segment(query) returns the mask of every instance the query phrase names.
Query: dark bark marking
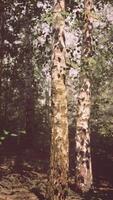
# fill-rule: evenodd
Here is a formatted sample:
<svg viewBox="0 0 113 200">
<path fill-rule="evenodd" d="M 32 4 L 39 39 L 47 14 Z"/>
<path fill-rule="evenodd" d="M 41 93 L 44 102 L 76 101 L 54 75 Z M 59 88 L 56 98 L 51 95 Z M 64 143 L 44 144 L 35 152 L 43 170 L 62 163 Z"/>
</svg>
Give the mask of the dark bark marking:
<svg viewBox="0 0 113 200">
<path fill-rule="evenodd" d="M 58 74 L 58 78 L 60 78 L 60 74 Z"/>
<path fill-rule="evenodd" d="M 62 44 L 61 45 L 61 41 L 59 41 L 59 47 L 61 51 L 62 52 L 64 48 Z"/>
<path fill-rule="evenodd" d="M 89 162 L 90 161 L 86 161 L 86 166 L 88 170 L 90 169 Z"/>
<path fill-rule="evenodd" d="M 58 56 L 58 61 L 61 62 L 61 58 L 59 57 Z"/>
</svg>

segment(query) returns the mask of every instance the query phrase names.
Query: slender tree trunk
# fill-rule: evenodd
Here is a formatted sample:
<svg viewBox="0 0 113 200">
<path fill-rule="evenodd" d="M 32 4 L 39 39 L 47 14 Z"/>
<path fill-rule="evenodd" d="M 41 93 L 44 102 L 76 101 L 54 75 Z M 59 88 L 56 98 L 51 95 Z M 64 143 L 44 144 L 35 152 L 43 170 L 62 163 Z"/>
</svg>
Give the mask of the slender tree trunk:
<svg viewBox="0 0 113 200">
<path fill-rule="evenodd" d="M 2 1 L 0 4 L 0 124 L 2 124 L 2 75 L 3 65 L 4 51 L 4 4 Z M 2 126 L 0 126 L 0 131 L 2 131 Z"/>
<path fill-rule="evenodd" d="M 62 15 L 62 11 L 63 13 L 65 8 L 65 4 L 64 0 L 56 0 L 58 1 L 54 1 L 53 20 L 53 41 L 52 72 L 52 92 L 51 90 L 52 96 L 52 123 L 51 144 L 51 148 L 50 169 L 50 173 L 49 182 L 48 193 L 49 199 L 54 200 L 63 200 L 67 199 L 68 175 L 67 176 L 68 170 L 68 130 L 67 109 L 67 98 L 65 82 L 65 71 L 66 67 L 65 60 L 65 53 L 66 51 L 65 46 L 64 25 L 64 19 Z"/>
<path fill-rule="evenodd" d="M 24 52 L 25 58 L 25 106 L 26 124 L 26 134 L 27 132 L 26 139 L 26 148 L 32 148 L 33 143 L 33 139 L 34 121 L 34 68 L 32 63 L 33 51 L 32 43 L 31 38 L 31 30 L 30 23 L 29 10 L 29 6 L 26 2 L 26 19 L 25 36 L 25 48 Z"/>
<path fill-rule="evenodd" d="M 76 188 L 82 192 L 86 192 L 91 188 L 93 180 L 92 179 L 92 168 L 91 161 L 90 138 L 89 121 L 90 117 L 91 101 L 91 92 L 90 73 L 90 67 L 89 60 L 92 56 L 92 32 L 93 28 L 92 21 L 92 14 L 93 4 L 92 0 L 84 0 L 84 7 L 85 11 L 84 20 L 83 39 L 82 54 L 82 67 L 80 75 L 80 90 L 78 100 L 78 113 L 76 125 L 76 173 L 75 177 L 76 181 Z"/>
</svg>

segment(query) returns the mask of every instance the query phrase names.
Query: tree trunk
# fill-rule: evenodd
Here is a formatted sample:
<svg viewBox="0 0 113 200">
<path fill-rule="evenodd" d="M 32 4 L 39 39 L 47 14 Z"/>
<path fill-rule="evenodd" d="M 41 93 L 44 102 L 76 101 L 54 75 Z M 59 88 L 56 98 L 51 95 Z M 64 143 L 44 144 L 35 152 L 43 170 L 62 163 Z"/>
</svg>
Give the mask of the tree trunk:
<svg viewBox="0 0 113 200">
<path fill-rule="evenodd" d="M 2 1 L 0 4 L 0 131 L 2 131 L 2 76 L 3 66 L 4 52 L 4 4 Z"/>
<path fill-rule="evenodd" d="M 30 20 L 31 20 L 29 13 L 29 6 L 26 2 L 26 19 L 25 36 L 25 48 L 24 52 L 25 60 L 25 105 L 26 129 L 26 134 L 27 132 L 26 139 L 26 145 L 25 143 L 26 148 L 32 148 L 33 143 L 33 139 L 34 121 L 34 67 L 32 61 L 33 54 L 33 50 L 31 38 L 32 37 L 31 34 Z"/>
<path fill-rule="evenodd" d="M 91 92 L 90 73 L 90 67 L 89 60 L 92 56 L 92 31 L 93 27 L 92 22 L 92 13 L 93 5 L 92 0 L 84 0 L 85 13 L 84 18 L 83 42 L 82 51 L 82 67 L 80 75 L 80 90 L 78 100 L 78 109 L 76 125 L 76 153 L 76 173 L 75 177 L 77 191 L 78 190 L 82 192 L 86 192 L 91 188 L 92 184 L 92 170 L 91 159 L 90 140 L 89 119 L 90 119 L 91 99 Z"/>
<path fill-rule="evenodd" d="M 64 12 L 65 6 L 64 0 L 59 0 L 61 1 L 56 0 L 54 4 L 53 17 L 53 45 L 52 66 L 52 72 L 51 76 L 52 78 L 52 89 L 51 93 L 52 97 L 51 96 L 52 102 L 52 119 L 51 125 L 52 123 L 51 144 L 51 148 L 50 169 L 50 173 L 49 182 L 48 193 L 49 199 L 54 200 L 63 200 L 67 199 L 68 175 L 67 176 L 69 163 L 68 160 L 68 130 L 67 109 L 67 98 L 65 82 L 65 68 L 66 70 L 65 55 L 66 51 L 65 46 L 64 25 L 64 19 L 62 15 L 62 12 Z"/>
</svg>

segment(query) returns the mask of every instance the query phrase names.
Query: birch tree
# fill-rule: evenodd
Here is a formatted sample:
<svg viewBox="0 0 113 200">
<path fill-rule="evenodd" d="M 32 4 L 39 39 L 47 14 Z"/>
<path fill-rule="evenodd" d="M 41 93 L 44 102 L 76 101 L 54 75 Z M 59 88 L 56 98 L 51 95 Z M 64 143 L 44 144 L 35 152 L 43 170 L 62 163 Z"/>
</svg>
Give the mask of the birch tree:
<svg viewBox="0 0 113 200">
<path fill-rule="evenodd" d="M 68 161 L 68 130 L 67 109 L 67 102 L 65 80 L 65 69 L 66 71 L 65 55 L 66 51 L 65 44 L 64 23 L 65 25 L 63 14 L 65 10 L 65 4 L 64 0 L 54 0 L 53 19 L 53 42 L 52 67 L 51 71 L 52 87 L 51 93 L 52 103 L 52 117 L 51 122 L 52 126 L 51 141 L 51 150 L 50 167 L 49 188 L 48 194 L 49 194 L 50 199 L 55 200 L 61 199 L 63 200 L 67 198 L 67 183 Z"/>
<path fill-rule="evenodd" d="M 90 139 L 90 135 L 89 124 L 91 105 L 91 92 L 90 71 L 90 59 L 91 61 L 93 51 L 92 46 L 92 34 L 93 26 L 92 22 L 93 22 L 92 12 L 93 8 L 93 4 L 92 0 L 84 0 L 84 22 L 83 33 L 82 54 L 81 64 L 80 81 L 80 90 L 78 100 L 78 106 L 76 126 L 76 140 L 75 138 L 76 146 L 76 171 L 75 180 L 77 189 L 83 192 L 84 192 L 88 191 L 91 187 L 93 181 L 92 178 L 92 169 L 91 160 Z"/>
</svg>

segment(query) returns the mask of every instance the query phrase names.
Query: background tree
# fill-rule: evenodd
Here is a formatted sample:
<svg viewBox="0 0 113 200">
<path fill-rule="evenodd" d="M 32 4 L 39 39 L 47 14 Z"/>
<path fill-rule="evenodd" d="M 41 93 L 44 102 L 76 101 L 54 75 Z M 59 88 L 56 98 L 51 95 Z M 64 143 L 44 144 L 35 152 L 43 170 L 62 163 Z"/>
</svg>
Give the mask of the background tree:
<svg viewBox="0 0 113 200">
<path fill-rule="evenodd" d="M 2 1 L 0 7 L 1 8 L 0 11 L 0 93 L 2 93 L 2 72 L 3 64 L 4 50 L 4 5 Z M 0 98 L 0 113 L 2 112 L 1 107 L 2 106 L 1 103 L 1 95 Z M 1 121 L 1 114 L 0 115 L 0 123 Z"/>
<path fill-rule="evenodd" d="M 24 52 L 24 56 L 23 60 L 25 64 L 25 99 L 25 104 L 26 122 L 25 122 L 27 138 L 26 143 L 25 145 L 29 148 L 31 144 L 31 149 L 33 145 L 34 126 L 34 73 L 33 56 L 33 47 L 31 35 L 31 27 L 32 25 L 31 20 L 30 7 L 29 3 L 26 3 L 26 14 L 25 19 L 26 23 L 25 32 L 25 43 Z"/>
</svg>

